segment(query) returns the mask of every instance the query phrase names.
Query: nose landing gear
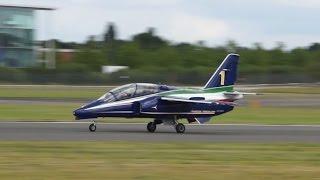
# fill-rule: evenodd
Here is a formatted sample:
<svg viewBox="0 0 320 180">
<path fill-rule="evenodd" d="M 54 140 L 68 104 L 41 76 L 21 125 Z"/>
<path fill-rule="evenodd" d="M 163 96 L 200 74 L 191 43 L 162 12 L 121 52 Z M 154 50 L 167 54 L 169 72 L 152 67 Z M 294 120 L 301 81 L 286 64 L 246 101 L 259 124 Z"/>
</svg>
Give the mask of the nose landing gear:
<svg viewBox="0 0 320 180">
<path fill-rule="evenodd" d="M 93 124 L 92 122 L 89 126 L 89 130 L 92 132 L 95 132 L 96 130 L 96 125 L 94 121 Z"/>
</svg>

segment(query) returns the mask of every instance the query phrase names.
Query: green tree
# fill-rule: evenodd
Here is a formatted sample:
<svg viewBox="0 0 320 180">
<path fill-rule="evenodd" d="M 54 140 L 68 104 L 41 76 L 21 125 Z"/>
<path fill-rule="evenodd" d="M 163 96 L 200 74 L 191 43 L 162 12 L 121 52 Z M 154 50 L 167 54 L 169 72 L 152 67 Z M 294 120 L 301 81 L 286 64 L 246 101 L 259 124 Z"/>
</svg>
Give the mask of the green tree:
<svg viewBox="0 0 320 180">
<path fill-rule="evenodd" d="M 133 41 L 138 43 L 139 44 L 141 48 L 146 49 L 154 49 L 159 48 L 167 44 L 167 42 L 160 37 L 155 35 L 155 30 L 154 28 L 150 28 L 146 31 L 148 32 L 141 33 L 134 36 L 133 37 Z"/>
<path fill-rule="evenodd" d="M 108 61 L 112 64 L 116 64 L 116 37 L 117 35 L 116 28 L 114 23 L 109 23 L 108 22 L 106 31 L 104 35 L 104 40 L 106 48 L 106 52 Z"/>
<path fill-rule="evenodd" d="M 112 44 L 116 39 L 117 34 L 115 24 L 111 22 L 107 24 L 106 32 L 104 34 L 104 42 L 106 43 L 110 43 Z"/>
</svg>

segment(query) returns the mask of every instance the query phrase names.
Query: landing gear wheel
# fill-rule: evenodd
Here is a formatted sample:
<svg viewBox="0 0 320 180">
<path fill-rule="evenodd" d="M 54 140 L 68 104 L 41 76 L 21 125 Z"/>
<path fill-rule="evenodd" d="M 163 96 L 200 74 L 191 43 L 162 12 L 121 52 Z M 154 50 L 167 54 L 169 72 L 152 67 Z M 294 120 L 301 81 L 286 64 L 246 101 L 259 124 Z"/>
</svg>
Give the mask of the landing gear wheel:
<svg viewBox="0 0 320 180">
<path fill-rule="evenodd" d="M 96 125 L 93 123 L 89 125 L 89 129 L 91 132 L 95 132 L 96 130 Z"/>
<path fill-rule="evenodd" d="M 149 122 L 147 125 L 147 130 L 152 133 L 155 132 L 156 128 L 156 123 L 152 122 Z"/>
<path fill-rule="evenodd" d="M 179 123 L 175 126 L 176 132 L 181 134 L 185 132 L 185 126 L 181 123 Z"/>
</svg>

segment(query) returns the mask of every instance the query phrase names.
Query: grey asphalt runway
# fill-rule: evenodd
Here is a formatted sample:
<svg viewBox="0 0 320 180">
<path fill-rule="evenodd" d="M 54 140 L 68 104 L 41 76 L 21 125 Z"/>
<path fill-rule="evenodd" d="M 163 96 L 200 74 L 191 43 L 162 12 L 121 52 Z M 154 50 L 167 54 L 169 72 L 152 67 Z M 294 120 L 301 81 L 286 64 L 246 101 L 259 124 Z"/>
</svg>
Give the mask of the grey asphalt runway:
<svg viewBox="0 0 320 180">
<path fill-rule="evenodd" d="M 313 142 L 320 143 L 320 126 L 294 125 L 290 126 L 282 125 L 212 125 L 186 125 L 186 130 L 185 134 L 177 134 L 172 126 L 168 126 L 158 125 L 156 133 L 150 133 L 146 131 L 146 124 L 111 124 L 105 123 L 101 124 L 97 123 L 97 132 L 89 132 L 88 127 L 89 123 L 77 123 L 73 122 L 63 123 L 41 123 L 9 122 L 7 123 L 0 123 L 0 140 L 31 141 L 29 140 L 54 141 L 103 141 L 116 140 L 127 141 L 150 142 L 165 142 L 169 141 L 192 142 L 210 141 L 211 142 L 271 142 Z"/>
</svg>

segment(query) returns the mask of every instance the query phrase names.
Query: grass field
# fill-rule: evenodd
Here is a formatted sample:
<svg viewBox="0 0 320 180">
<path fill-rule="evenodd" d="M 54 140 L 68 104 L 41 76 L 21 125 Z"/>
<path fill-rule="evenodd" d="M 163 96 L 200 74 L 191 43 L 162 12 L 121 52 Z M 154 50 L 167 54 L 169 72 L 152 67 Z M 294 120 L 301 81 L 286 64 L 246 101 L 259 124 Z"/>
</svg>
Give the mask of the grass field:
<svg viewBox="0 0 320 180">
<path fill-rule="evenodd" d="M 282 143 L 238 143 L 199 143 L 195 142 L 191 143 L 180 142 L 166 143 L 109 141 L 103 142 L 62 142 L 53 141 L 49 142 L 35 141 L 0 141 L 0 179 L 30 179 L 34 180 L 51 179 L 221 179 L 225 180 L 232 179 L 300 179 L 307 180 L 320 178 L 320 144 Z M 94 99 L 107 91 L 108 87 L 88 87 L 80 88 L 76 87 L 52 86 L 26 86 L 20 87 L 0 86 L 0 99 L 10 98 L 15 99 L 66 99 L 64 103 L 0 103 L 0 121 L 73 121 L 72 111 L 82 105 L 68 100 L 77 99 L 85 100 Z M 236 123 L 271 124 L 320 124 L 320 114 L 319 107 L 263 107 L 251 105 L 244 107 L 238 107 L 232 112 L 214 118 L 210 123 Z M 259 92 L 276 93 L 279 98 L 285 98 L 298 97 L 319 98 L 318 89 L 294 89 L 293 88 L 269 91 L 259 90 Z M 147 122 L 151 119 L 139 119 L 107 118 L 103 122 Z M 276 97 L 269 94 L 260 98 Z"/>
<path fill-rule="evenodd" d="M 40 86 L 42 85 L 36 86 L 13 86 L 7 85 L 9 86 L 0 86 L 0 98 L 26 98 L 53 99 L 95 99 L 101 96 L 109 90 L 110 90 L 110 87 L 97 86 L 93 87 L 87 87 L 65 86 Z"/>
<path fill-rule="evenodd" d="M 117 179 L 228 179 L 303 179 L 307 180 L 319 178 L 320 170 L 320 144 L 258 144 L 244 143 L 240 144 L 222 143 L 142 143 L 120 142 L 0 142 L 0 175 L 1 179 Z"/>
<path fill-rule="evenodd" d="M 237 107 L 234 111 L 223 115 L 214 117 L 212 123 L 245 123 L 268 124 L 320 124 L 320 112 L 318 107 L 311 108 L 302 108 L 282 107 L 278 108 L 274 107 L 255 107 Z M 23 104 L 0 104 L 0 121 L 73 121 L 74 118 L 71 112 L 76 108 L 80 106 L 80 104 L 74 103 L 65 103 L 63 104 L 31 104 L 27 105 Z M 146 122 L 151 120 L 149 119 L 136 119 L 114 118 L 107 118 L 103 120 L 106 122 Z"/>
<path fill-rule="evenodd" d="M 18 86 L 2 85 L 0 88 L 0 98 L 4 99 L 8 98 L 17 99 L 29 98 L 34 99 L 54 99 L 65 100 L 65 103 L 36 103 L 32 104 L 18 103 L 0 103 L 0 121 L 71 121 L 75 118 L 71 115 L 73 110 L 81 106 L 81 103 L 74 103 L 69 100 L 76 99 L 83 99 L 81 100 L 95 99 L 111 88 L 100 86 L 92 87 L 88 86 L 84 87 L 70 86 Z M 269 124 L 320 124 L 320 114 L 319 107 L 263 107 L 259 108 L 259 107 L 250 106 L 248 107 L 236 107 L 234 111 L 225 115 L 215 117 L 213 123 L 246 123 Z M 320 89 L 317 85 L 316 87 L 276 87 L 256 90 L 259 92 L 273 93 L 278 92 L 278 94 L 266 94 L 262 96 L 250 96 L 246 98 L 251 102 L 254 102 L 259 99 L 281 99 L 283 100 L 293 98 L 314 99 L 320 98 Z M 105 122 L 144 122 L 151 121 L 148 119 L 138 119 L 108 118 Z"/>
<path fill-rule="evenodd" d="M 86 100 L 91 99 L 95 99 L 101 96 L 113 87 L 105 87 L 101 86 L 89 87 L 65 86 L 40 86 L 42 85 L 36 86 L 18 86 L 2 85 L 0 88 L 0 98 L 12 98 L 16 99 L 23 98 L 54 99 L 82 99 Z M 252 92 L 267 93 L 280 93 L 282 97 L 284 93 L 289 94 L 299 94 L 299 96 L 305 94 L 309 95 L 312 94 L 316 94 L 320 95 L 320 87 L 316 86 L 317 87 L 286 87 L 260 88 L 256 90 L 251 90 Z"/>
</svg>

